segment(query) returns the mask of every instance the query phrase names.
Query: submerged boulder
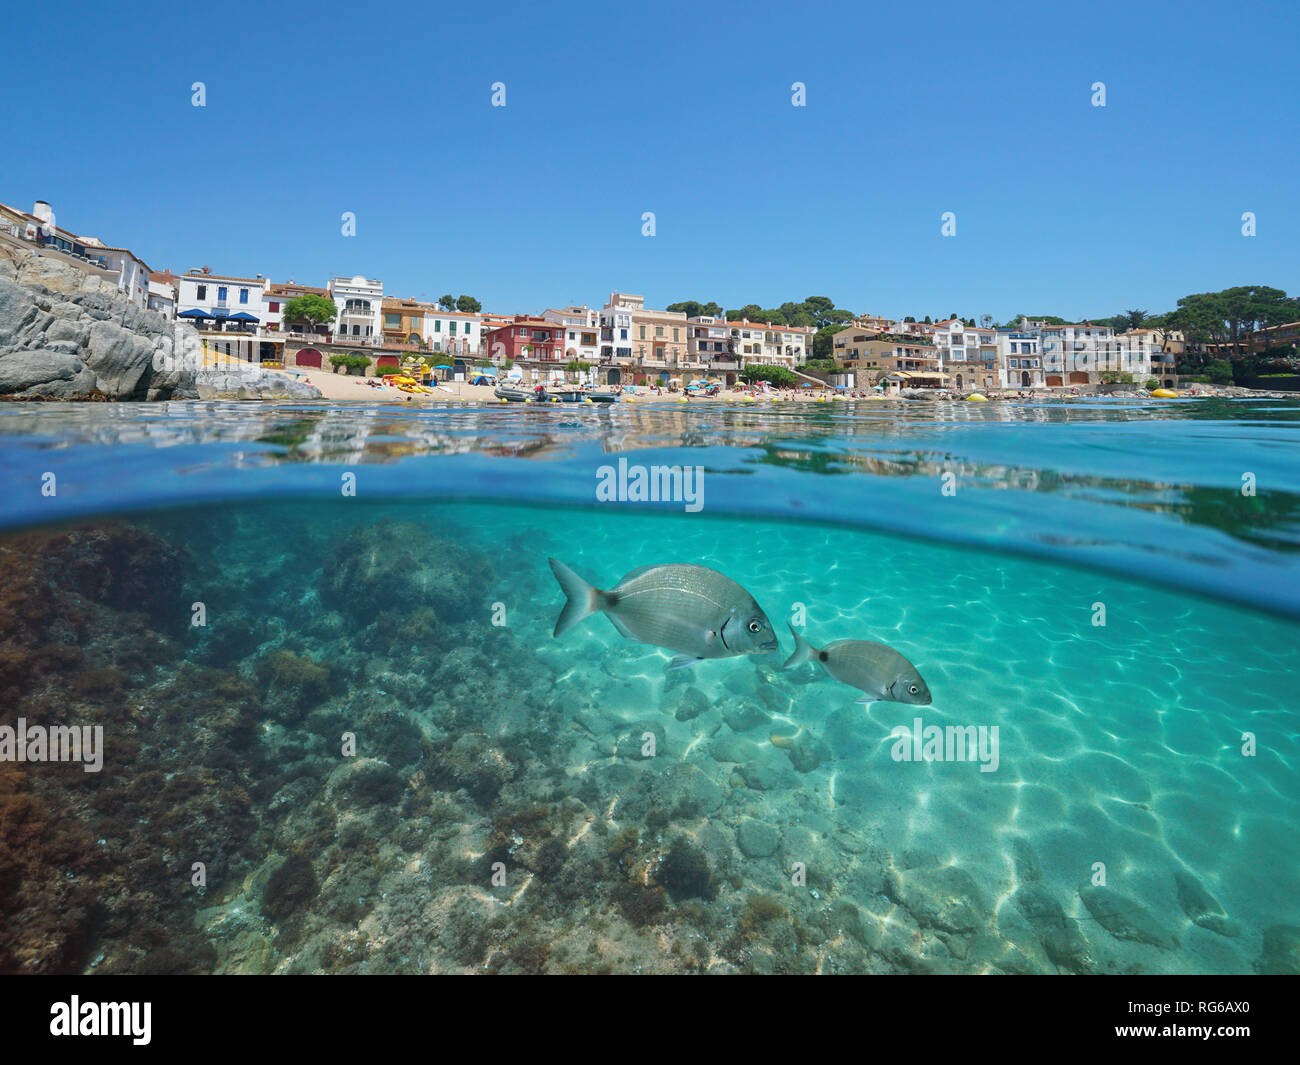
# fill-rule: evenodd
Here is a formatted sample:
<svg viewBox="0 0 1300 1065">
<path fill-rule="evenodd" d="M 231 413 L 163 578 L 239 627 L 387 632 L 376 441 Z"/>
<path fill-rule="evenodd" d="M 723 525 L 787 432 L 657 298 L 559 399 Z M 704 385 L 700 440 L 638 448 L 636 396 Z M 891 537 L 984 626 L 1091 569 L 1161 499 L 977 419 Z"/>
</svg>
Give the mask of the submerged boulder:
<svg viewBox="0 0 1300 1065">
<path fill-rule="evenodd" d="M 1166 950 L 1176 949 L 1180 941 L 1170 932 L 1161 926 L 1141 904 L 1111 888 L 1085 884 L 1079 888 L 1079 894 L 1086 908 L 1099 924 L 1117 938 L 1145 944 Z"/>
</svg>

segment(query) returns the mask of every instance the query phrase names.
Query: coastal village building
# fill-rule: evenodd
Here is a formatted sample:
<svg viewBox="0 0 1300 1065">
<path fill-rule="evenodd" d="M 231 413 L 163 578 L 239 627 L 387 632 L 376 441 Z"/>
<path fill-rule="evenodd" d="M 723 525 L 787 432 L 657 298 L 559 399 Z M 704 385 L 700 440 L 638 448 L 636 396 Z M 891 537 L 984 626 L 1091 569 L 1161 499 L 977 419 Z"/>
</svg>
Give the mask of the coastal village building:
<svg viewBox="0 0 1300 1065">
<path fill-rule="evenodd" d="M 876 333 L 899 332 L 893 320 L 879 316 L 865 314 L 860 316 L 855 320 L 855 324 L 865 330 Z"/>
<path fill-rule="evenodd" d="M 926 339 L 895 334 L 875 335 L 857 326 L 851 326 L 833 335 L 832 353 L 836 366 L 847 372 L 854 372 L 856 386 L 867 387 L 887 381 L 898 387 L 941 387 L 947 382 L 940 369 L 939 359 L 935 346 Z"/>
<path fill-rule="evenodd" d="M 422 349 L 425 343 L 425 314 L 434 310 L 433 305 L 424 302 L 386 297 L 381 301 L 382 321 L 382 338 L 384 345 L 413 349 Z"/>
<path fill-rule="evenodd" d="M 1026 332 L 1000 330 L 997 335 L 999 387 L 1008 388 L 1035 388 L 1046 386 L 1038 337 Z"/>
<path fill-rule="evenodd" d="M 146 263 L 127 249 L 108 245 L 95 237 L 75 234 L 57 225 L 53 210 L 48 202 L 38 199 L 30 213 L 0 203 L 0 233 L 13 239 L 36 245 L 39 249 L 59 255 L 89 273 L 115 280 L 118 290 L 141 309 L 148 308 L 150 269 Z"/>
<path fill-rule="evenodd" d="M 1152 367 L 1150 342 L 1144 337 L 1117 337 L 1113 328 L 1087 323 L 1058 325 L 1041 321 L 1022 319 L 1021 332 L 1038 336 L 1046 386 L 1051 387 L 1096 383 L 1107 373 L 1130 374 L 1138 383 L 1150 377 Z"/>
<path fill-rule="evenodd" d="M 995 387 L 999 381 L 997 337 L 995 329 L 969 327 L 960 318 L 934 323 L 933 337 L 941 369 L 947 374 L 953 388 L 963 391 Z"/>
<path fill-rule="evenodd" d="M 516 314 L 510 324 L 490 331 L 485 338 L 489 355 L 496 363 L 507 358 L 517 362 L 555 362 L 562 359 L 564 351 L 564 331 L 562 327 L 543 318 Z"/>
<path fill-rule="evenodd" d="M 685 364 L 686 346 L 686 314 L 682 312 L 646 309 L 643 296 L 613 292 L 601 314 L 607 317 L 623 312 L 630 314 L 631 326 L 632 368 L 663 376 L 663 372 L 676 370 Z"/>
<path fill-rule="evenodd" d="M 632 312 L 630 308 L 611 302 L 599 313 L 599 358 L 602 363 L 618 362 L 624 364 L 630 364 L 633 355 L 632 340 Z M 617 384 L 621 379 L 621 370 L 615 369 L 610 371 L 610 381 Z"/>
<path fill-rule="evenodd" d="M 689 363 L 702 366 L 706 369 L 724 370 L 739 370 L 740 363 L 736 355 L 736 344 L 731 334 L 731 327 L 724 317 L 700 315 L 688 319 L 687 359 Z"/>
<path fill-rule="evenodd" d="M 161 314 L 169 320 L 174 320 L 176 311 L 176 276 L 168 271 L 150 273 L 148 301 L 148 309 Z"/>
<path fill-rule="evenodd" d="M 266 321 L 264 295 L 267 282 L 260 275 L 254 278 L 214 274 L 205 268 L 189 271 L 177 278 L 176 317 L 190 320 L 202 331 L 254 331 Z"/>
<path fill-rule="evenodd" d="M 304 295 L 313 295 L 328 299 L 329 295 L 325 288 L 299 284 L 292 281 L 282 283 L 268 282 L 264 294 L 264 331 L 271 333 L 283 332 L 303 336 L 313 335 L 324 339 L 333 325 L 329 324 L 311 327 L 303 321 L 287 322 L 283 319 L 286 305 L 293 300 Z"/>
<path fill-rule="evenodd" d="M 335 303 L 339 312 L 333 327 L 335 342 L 377 344 L 382 334 L 381 320 L 383 297 L 383 286 L 381 281 L 368 279 L 358 275 L 351 278 L 331 278 L 327 285 L 327 294 Z"/>
<path fill-rule="evenodd" d="M 810 327 L 761 323 L 752 323 L 746 320 L 727 322 L 736 353 L 744 364 L 756 364 L 782 366 L 791 370 L 807 361 L 808 348 L 815 330 Z"/>
<path fill-rule="evenodd" d="M 484 329 L 484 320 L 481 314 L 456 311 L 446 311 L 436 307 L 424 314 L 424 338 L 427 348 L 433 351 L 462 356 L 479 353 Z"/>
<path fill-rule="evenodd" d="M 1252 332 L 1247 338 L 1248 350 L 1253 353 L 1269 351 L 1278 351 L 1295 350 L 1300 341 L 1300 322 L 1290 322 L 1269 327 Z M 1166 345 L 1161 350 L 1182 352 L 1186 347 L 1181 333 L 1166 333 Z M 1178 343 L 1177 349 L 1167 346 L 1173 343 Z M 1173 341 L 1172 337 L 1177 337 L 1177 341 Z"/>
<path fill-rule="evenodd" d="M 566 360 L 575 359 L 593 364 L 600 360 L 599 324 L 601 315 L 587 305 L 545 310 L 542 317 L 563 327 Z"/>
</svg>

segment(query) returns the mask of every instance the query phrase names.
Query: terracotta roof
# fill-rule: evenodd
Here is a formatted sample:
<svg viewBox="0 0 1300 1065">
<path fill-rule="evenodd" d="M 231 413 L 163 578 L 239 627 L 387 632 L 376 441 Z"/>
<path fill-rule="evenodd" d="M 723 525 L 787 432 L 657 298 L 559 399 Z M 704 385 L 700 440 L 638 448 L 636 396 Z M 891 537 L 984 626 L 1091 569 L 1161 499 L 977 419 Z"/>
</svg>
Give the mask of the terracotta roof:
<svg viewBox="0 0 1300 1065">
<path fill-rule="evenodd" d="M 221 281 L 231 281 L 256 285 L 261 285 L 266 282 L 266 278 L 246 278 L 233 275 L 207 274 L 195 271 L 188 271 L 180 277 L 184 279 L 191 279 Z"/>
</svg>

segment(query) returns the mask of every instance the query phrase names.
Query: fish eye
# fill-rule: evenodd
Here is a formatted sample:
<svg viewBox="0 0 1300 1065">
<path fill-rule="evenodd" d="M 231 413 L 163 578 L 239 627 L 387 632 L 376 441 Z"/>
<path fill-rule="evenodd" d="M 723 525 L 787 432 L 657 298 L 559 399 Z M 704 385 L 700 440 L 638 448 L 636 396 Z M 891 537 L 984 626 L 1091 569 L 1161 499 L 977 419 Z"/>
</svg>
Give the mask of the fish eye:
<svg viewBox="0 0 1300 1065">
<path fill-rule="evenodd" d="M 751 633 L 759 633 L 762 628 L 762 624 L 757 619 L 753 619 L 748 623 L 748 628 Z"/>
<path fill-rule="evenodd" d="M 914 695 L 918 693 L 919 689 L 917 685 L 914 684 L 909 687 L 909 692 Z"/>
</svg>

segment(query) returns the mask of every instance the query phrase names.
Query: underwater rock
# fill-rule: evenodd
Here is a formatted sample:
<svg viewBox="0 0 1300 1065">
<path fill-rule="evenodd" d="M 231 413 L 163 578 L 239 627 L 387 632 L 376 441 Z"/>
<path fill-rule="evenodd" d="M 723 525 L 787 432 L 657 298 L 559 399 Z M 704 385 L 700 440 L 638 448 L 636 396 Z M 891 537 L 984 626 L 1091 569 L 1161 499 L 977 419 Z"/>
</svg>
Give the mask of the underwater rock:
<svg viewBox="0 0 1300 1065">
<path fill-rule="evenodd" d="M 723 717 L 729 727 L 735 732 L 740 733 L 750 731 L 770 723 L 770 718 L 768 714 L 751 703 L 747 703 L 739 706 L 733 704 L 722 710 Z"/>
<path fill-rule="evenodd" d="M 698 689 L 692 686 L 684 689 L 678 697 L 674 716 L 679 721 L 690 721 L 709 709 L 710 703 L 706 696 Z"/>
<path fill-rule="evenodd" d="M 491 606 L 486 593 L 495 576 L 488 557 L 463 547 L 458 541 L 434 534 L 427 526 L 410 522 L 383 521 L 357 529 L 335 542 L 322 570 L 318 587 L 322 603 L 361 624 L 373 623 L 382 611 L 408 615 L 421 607 L 431 607 L 438 623 L 460 623 L 475 617 L 486 619 Z"/>
<path fill-rule="evenodd" d="M 721 807 L 723 800 L 721 789 L 704 771 L 692 763 L 672 762 L 657 772 L 652 768 L 641 774 L 625 792 L 620 805 L 626 818 L 640 818 L 644 823 L 658 818 L 664 825 L 671 821 L 684 821 L 710 815 Z M 648 760 L 641 765 L 654 766 L 654 762 Z"/>
<path fill-rule="evenodd" d="M 770 739 L 771 743 L 785 752 L 795 770 L 800 773 L 808 773 L 832 757 L 829 748 L 809 731 L 804 730 L 792 736 L 771 735 Z"/>
<path fill-rule="evenodd" d="M 997 934 L 978 933 L 974 936 L 969 947 L 967 958 L 971 963 L 986 963 L 1005 973 L 1020 975 L 1053 974 L 1056 970 L 1042 943 L 1027 924 L 1011 922 L 1003 923 L 1000 919 Z"/>
<path fill-rule="evenodd" d="M 887 871 L 885 875 L 886 894 L 908 910 L 921 925 L 956 933 L 968 933 L 986 927 L 990 920 L 990 910 L 971 876 L 957 866 Z"/>
<path fill-rule="evenodd" d="M 362 807 L 394 804 L 401 797 L 404 787 L 404 782 L 397 772 L 387 763 L 374 758 L 355 758 L 342 765 L 331 773 L 326 784 L 326 796 L 337 805 L 349 804 Z"/>
<path fill-rule="evenodd" d="M 481 733 L 467 733 L 456 740 L 449 750 L 436 759 L 437 765 L 458 787 L 462 787 L 479 801 L 489 801 L 495 798 L 504 784 L 515 778 L 518 769 L 506 754 Z"/>
<path fill-rule="evenodd" d="M 42 553 L 42 567 L 50 583 L 116 610 L 143 613 L 157 629 L 173 636 L 185 628 L 190 622 L 190 603 L 183 594 L 186 555 L 148 530 L 120 522 L 99 522 L 94 525 L 79 526 L 49 537 Z"/>
<path fill-rule="evenodd" d="M 1079 894 L 1086 908 L 1099 924 L 1117 938 L 1149 945 L 1165 950 L 1177 949 L 1179 941 L 1173 934 L 1161 927 L 1141 904 L 1111 888 L 1085 884 L 1079 887 Z"/>
<path fill-rule="evenodd" d="M 656 883 L 664 887 L 675 902 L 693 898 L 711 900 L 716 897 L 716 886 L 711 868 L 704 851 L 683 835 L 678 835 L 673 841 L 659 866 L 655 876 Z"/>
<path fill-rule="evenodd" d="M 641 761 L 667 754 L 667 745 L 666 732 L 662 724 L 655 722 L 634 726 L 631 732 L 619 739 L 614 750 L 615 756 L 636 761 Z M 653 747 L 649 746 L 651 742 L 647 737 L 647 733 L 653 737 Z M 649 755 L 644 752 L 651 748 L 654 753 Z"/>
<path fill-rule="evenodd" d="M 256 671 L 258 679 L 265 687 L 263 705 L 273 718 L 285 724 L 296 724 L 311 709 L 328 697 L 332 687 L 331 671 L 328 665 L 321 665 L 281 648 L 259 660 Z"/>
<path fill-rule="evenodd" d="M 760 757 L 761 750 L 755 742 L 737 735 L 725 734 L 716 737 L 710 745 L 709 752 L 714 761 L 725 763 L 739 763 L 753 761 Z"/>
<path fill-rule="evenodd" d="M 765 822 L 752 818 L 743 818 L 736 827 L 737 846 L 745 856 L 754 859 L 765 858 L 775 853 L 780 845 L 781 839 L 777 830 Z"/>
<path fill-rule="evenodd" d="M 215 610 L 210 612 L 205 626 L 195 628 L 192 633 L 198 642 L 195 657 L 214 667 L 227 666 L 251 655 L 270 635 L 267 618 L 259 616 L 255 617 L 240 609 L 228 610 Z"/>
<path fill-rule="evenodd" d="M 1018 880 L 1023 883 L 1033 883 L 1041 880 L 1042 874 L 1037 854 L 1033 848 L 1025 838 L 1016 836 L 1012 838 L 1009 844 L 1012 856 L 1014 871 Z"/>
<path fill-rule="evenodd" d="M 1067 917 L 1059 903 L 1041 884 L 1033 883 L 1020 887 L 1013 896 L 1013 902 L 1026 918 L 1050 959 L 1056 964 L 1076 972 L 1086 972 L 1091 965 L 1087 942 L 1080 933 L 1074 920 Z"/>
<path fill-rule="evenodd" d="M 397 769 L 413 768 L 423 757 L 426 746 L 424 737 L 420 730 L 403 712 L 386 708 L 374 707 L 362 716 L 360 727 L 357 731 L 359 752 L 382 759 Z"/>
<path fill-rule="evenodd" d="M 1289 925 L 1274 925 L 1264 931 L 1261 953 L 1255 964 L 1256 973 L 1267 975 L 1300 975 L 1300 927 Z"/>
<path fill-rule="evenodd" d="M 319 887 L 311 861 L 302 853 L 293 853 L 277 866 L 267 879 L 262 901 L 262 911 L 273 920 L 279 920 L 307 906 L 317 895 Z"/>
<path fill-rule="evenodd" d="M 787 770 L 765 762 L 754 761 L 740 764 L 736 770 L 746 786 L 754 790 L 767 791 L 791 786 L 794 782 Z"/>
<path fill-rule="evenodd" d="M 1229 919 L 1220 903 L 1207 891 L 1201 883 L 1188 873 L 1178 869 L 1174 874 L 1179 902 L 1185 913 L 1196 925 L 1226 937 L 1235 938 L 1241 936 L 1241 928 L 1236 922 Z"/>
</svg>

